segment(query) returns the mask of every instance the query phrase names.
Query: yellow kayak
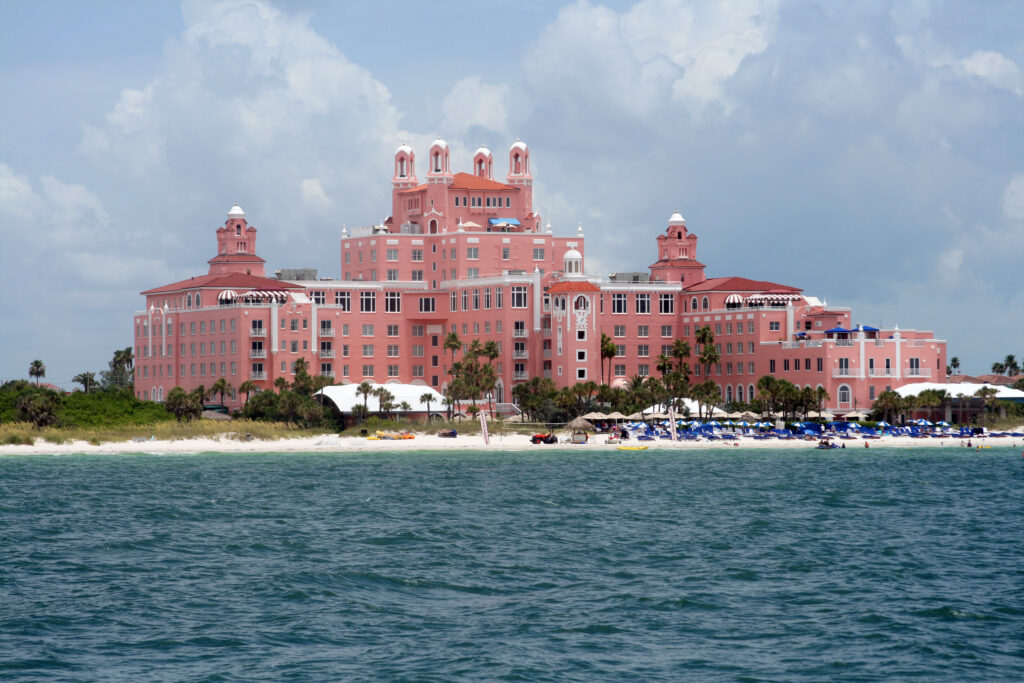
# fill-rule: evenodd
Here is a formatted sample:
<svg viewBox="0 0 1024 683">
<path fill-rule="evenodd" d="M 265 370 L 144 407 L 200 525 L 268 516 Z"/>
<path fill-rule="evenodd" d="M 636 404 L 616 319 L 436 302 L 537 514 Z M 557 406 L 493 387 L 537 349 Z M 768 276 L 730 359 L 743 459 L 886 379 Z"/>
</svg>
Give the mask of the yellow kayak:
<svg viewBox="0 0 1024 683">
<path fill-rule="evenodd" d="M 619 445 L 616 450 L 621 450 L 638 451 L 647 450 L 649 446 L 645 445 L 632 446 L 628 445 Z"/>
</svg>

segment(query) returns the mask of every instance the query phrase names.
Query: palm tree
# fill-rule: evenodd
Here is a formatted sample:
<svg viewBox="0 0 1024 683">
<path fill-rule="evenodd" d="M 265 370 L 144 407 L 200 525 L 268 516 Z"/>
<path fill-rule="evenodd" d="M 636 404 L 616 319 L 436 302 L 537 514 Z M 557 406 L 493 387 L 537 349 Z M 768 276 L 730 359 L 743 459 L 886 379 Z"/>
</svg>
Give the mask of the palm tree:
<svg viewBox="0 0 1024 683">
<path fill-rule="evenodd" d="M 1020 368 L 1018 362 L 1013 354 L 1008 354 L 1004 360 L 1003 363 L 1007 376 L 1013 377 L 1019 374 Z"/>
<path fill-rule="evenodd" d="M 772 375 L 764 375 L 758 379 L 756 386 L 758 395 L 761 399 L 770 417 L 774 412 L 774 408 L 776 403 L 777 395 L 778 380 Z"/>
<path fill-rule="evenodd" d="M 245 403 L 247 404 L 250 395 L 257 389 L 257 385 L 253 381 L 249 380 L 246 380 L 239 385 L 238 391 L 246 395 Z"/>
<path fill-rule="evenodd" d="M 224 403 L 224 396 L 231 391 L 231 386 L 226 379 L 226 378 L 222 377 L 214 382 L 210 389 L 211 394 L 219 394 L 220 398 L 220 402 L 223 407 Z"/>
<path fill-rule="evenodd" d="M 285 377 L 278 376 L 274 381 L 273 385 L 277 388 L 279 393 L 280 393 L 288 389 L 289 384 Z"/>
<path fill-rule="evenodd" d="M 430 414 L 430 404 L 434 399 L 434 395 L 429 392 L 424 392 L 419 398 L 419 403 L 426 404 L 427 410 L 427 421 L 429 424 Z"/>
<path fill-rule="evenodd" d="M 39 385 L 39 379 L 46 376 L 46 367 L 43 361 L 37 359 L 31 362 L 28 372 L 30 378 L 35 378 L 37 387 Z"/>
<path fill-rule="evenodd" d="M 357 387 L 355 391 L 356 395 L 362 395 L 364 399 L 363 410 L 364 416 L 368 416 L 368 397 L 373 391 L 373 385 L 369 382 L 364 380 Z"/>
<path fill-rule="evenodd" d="M 455 352 L 461 349 L 462 344 L 458 336 L 454 330 L 447 335 L 443 346 L 445 350 L 451 351 L 451 363 L 454 367 L 455 359 Z"/>
<path fill-rule="evenodd" d="M 952 357 L 949 364 L 954 374 L 958 374 L 960 366 L 960 361 L 958 357 Z"/>
<path fill-rule="evenodd" d="M 823 412 L 825 402 L 831 399 L 830 398 L 829 394 L 823 386 L 818 386 L 815 392 L 815 396 L 818 408 L 819 416 L 819 421 L 823 421 L 823 417 L 821 413 Z"/>
<path fill-rule="evenodd" d="M 987 386 L 983 386 L 973 395 L 977 398 L 981 399 L 983 412 L 983 424 L 987 422 L 988 406 L 995 406 L 995 397 L 998 393 L 997 389 Z"/>
<path fill-rule="evenodd" d="M 82 384 L 85 393 L 89 393 L 91 387 L 93 387 L 96 383 L 95 373 L 91 372 L 84 372 L 75 376 L 72 381 L 76 383 Z"/>
</svg>

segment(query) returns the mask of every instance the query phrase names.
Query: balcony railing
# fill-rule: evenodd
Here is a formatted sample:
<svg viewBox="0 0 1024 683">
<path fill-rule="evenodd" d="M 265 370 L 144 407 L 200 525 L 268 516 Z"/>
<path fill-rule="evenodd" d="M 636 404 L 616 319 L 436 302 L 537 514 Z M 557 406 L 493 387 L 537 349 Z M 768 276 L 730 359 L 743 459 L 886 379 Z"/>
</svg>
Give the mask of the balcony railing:
<svg viewBox="0 0 1024 683">
<path fill-rule="evenodd" d="M 513 338 L 527 338 L 528 334 L 527 330 L 523 329 L 517 329 L 513 331 Z"/>
<path fill-rule="evenodd" d="M 906 377 L 931 377 L 931 372 L 930 368 L 908 368 L 906 372 Z"/>
<path fill-rule="evenodd" d="M 550 349 L 545 349 L 543 352 L 543 358 L 546 359 L 550 359 L 552 356 L 552 350 Z"/>
<path fill-rule="evenodd" d="M 515 372 L 513 376 L 513 381 L 525 381 L 529 379 L 529 374 L 526 372 Z M 545 371 L 549 373 L 551 371 Z"/>
<path fill-rule="evenodd" d="M 547 379 L 551 379 L 552 377 L 552 371 L 550 370 L 544 370 L 543 373 L 543 377 Z"/>
<path fill-rule="evenodd" d="M 850 347 L 854 346 L 854 340 L 850 339 L 835 339 L 835 345 L 841 347 Z"/>
<path fill-rule="evenodd" d="M 838 369 L 833 371 L 833 378 L 863 378 L 863 374 L 859 370 L 853 369 Z"/>
<path fill-rule="evenodd" d="M 515 350 L 513 353 L 513 359 L 527 359 L 529 356 L 529 352 L 525 350 Z"/>
<path fill-rule="evenodd" d="M 814 341 L 809 340 L 805 342 L 806 348 L 818 348 L 822 347 L 822 341 L 818 340 Z"/>
<path fill-rule="evenodd" d="M 320 374 L 325 377 L 333 378 L 336 376 L 335 375 L 334 371 L 330 370 L 328 371 L 322 371 Z"/>
<path fill-rule="evenodd" d="M 264 328 L 250 328 L 250 337 L 266 337 L 266 332 Z"/>
<path fill-rule="evenodd" d="M 869 377 L 895 377 L 895 370 L 891 368 L 869 368 Z"/>
<path fill-rule="evenodd" d="M 335 354 L 334 350 L 321 350 L 319 354 L 320 358 L 331 359 L 335 358 Z"/>
<path fill-rule="evenodd" d="M 250 380 L 259 381 L 268 379 L 267 378 L 266 372 L 258 372 L 254 371 L 250 373 Z"/>
<path fill-rule="evenodd" d="M 335 337 L 335 332 L 334 328 L 327 328 L 321 327 L 319 333 L 321 337 Z"/>
<path fill-rule="evenodd" d="M 249 357 L 253 359 L 263 359 L 267 357 L 267 353 L 266 350 L 258 350 L 254 349 L 250 351 Z"/>
</svg>

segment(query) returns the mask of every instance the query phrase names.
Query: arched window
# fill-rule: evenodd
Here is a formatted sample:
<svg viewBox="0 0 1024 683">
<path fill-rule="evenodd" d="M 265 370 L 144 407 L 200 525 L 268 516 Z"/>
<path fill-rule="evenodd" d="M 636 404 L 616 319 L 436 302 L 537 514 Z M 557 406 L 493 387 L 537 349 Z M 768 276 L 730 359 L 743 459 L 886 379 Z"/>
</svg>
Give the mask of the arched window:
<svg viewBox="0 0 1024 683">
<path fill-rule="evenodd" d="M 693 297 L 691 301 L 691 308 L 695 313 L 698 309 L 698 301 L 696 297 Z"/>
<path fill-rule="evenodd" d="M 521 174 L 521 162 L 520 155 L 516 154 L 514 157 L 514 174 Z"/>
<path fill-rule="evenodd" d="M 398 177 L 403 178 L 406 176 L 406 161 L 404 157 L 399 159 L 398 164 Z"/>
<path fill-rule="evenodd" d="M 195 299 L 195 307 L 197 308 L 201 308 L 201 301 L 200 294 L 196 292 Z"/>
<path fill-rule="evenodd" d="M 438 230 L 438 224 L 436 219 L 431 219 L 429 225 L 429 234 L 436 234 Z"/>
<path fill-rule="evenodd" d="M 755 388 L 754 384 L 748 384 L 748 401 L 753 401 L 755 397 Z"/>
<path fill-rule="evenodd" d="M 851 391 L 849 385 L 844 384 L 839 387 L 838 392 L 838 400 L 839 404 L 849 404 L 851 401 Z"/>
<path fill-rule="evenodd" d="M 192 308 L 192 297 L 191 293 L 189 293 L 186 298 L 186 304 L 187 308 Z"/>
<path fill-rule="evenodd" d="M 706 296 L 702 298 L 702 310 L 709 310 L 709 300 Z"/>
<path fill-rule="evenodd" d="M 733 403 L 733 389 L 731 385 L 727 385 L 726 390 L 726 403 Z"/>
<path fill-rule="evenodd" d="M 581 295 L 575 299 L 574 306 L 574 310 L 587 310 L 589 305 L 588 301 L 586 297 Z"/>
<path fill-rule="evenodd" d="M 736 398 L 737 402 L 744 402 L 744 389 L 742 384 L 738 384 L 736 387 Z"/>
<path fill-rule="evenodd" d="M 236 236 L 241 236 L 241 226 L 240 224 L 236 224 L 235 228 L 235 232 Z"/>
<path fill-rule="evenodd" d="M 441 156 L 439 152 L 435 151 L 434 156 L 434 172 L 441 172 Z"/>
</svg>

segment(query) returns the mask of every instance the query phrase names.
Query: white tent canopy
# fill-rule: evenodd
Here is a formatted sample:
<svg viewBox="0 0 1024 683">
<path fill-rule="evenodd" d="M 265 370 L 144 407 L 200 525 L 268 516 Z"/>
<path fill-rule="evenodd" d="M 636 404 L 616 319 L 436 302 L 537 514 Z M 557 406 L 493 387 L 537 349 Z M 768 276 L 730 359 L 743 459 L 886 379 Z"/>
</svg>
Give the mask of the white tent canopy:
<svg viewBox="0 0 1024 683">
<path fill-rule="evenodd" d="M 910 383 L 897 387 L 894 391 L 903 397 L 911 395 L 915 396 L 926 390 L 935 390 L 946 391 L 950 397 L 955 398 L 960 393 L 970 398 L 981 388 L 986 387 L 996 390 L 995 398 L 999 399 L 1020 401 L 1024 399 L 1024 392 L 1004 386 L 991 384 L 963 383 L 952 383 L 948 384 L 927 382 Z"/>
<path fill-rule="evenodd" d="M 374 389 L 383 386 L 394 396 L 392 403 L 396 404 L 392 412 L 403 412 L 398 407 L 403 401 L 412 406 L 412 412 L 427 412 L 427 405 L 420 402 L 420 396 L 429 393 L 435 397 L 430 404 L 430 412 L 441 412 L 443 408 L 442 401 L 444 397 L 437 391 L 426 385 L 406 384 L 373 384 Z M 341 413 L 351 413 L 353 407 L 357 405 L 362 406 L 364 402 L 364 397 L 356 392 L 358 384 L 331 385 L 318 392 L 331 400 Z M 366 400 L 366 404 L 370 413 L 379 411 L 379 400 L 371 393 Z"/>
<path fill-rule="evenodd" d="M 655 404 L 643 410 L 645 414 L 656 413 L 662 413 L 667 412 L 667 405 L 663 404 Z M 696 401 L 692 399 L 686 398 L 681 400 L 689 409 L 691 416 L 696 416 L 698 413 L 698 405 Z M 712 408 L 712 415 L 716 417 L 724 417 L 728 413 L 718 408 Z M 682 411 L 677 409 L 676 413 L 678 418 L 683 418 Z"/>
</svg>

